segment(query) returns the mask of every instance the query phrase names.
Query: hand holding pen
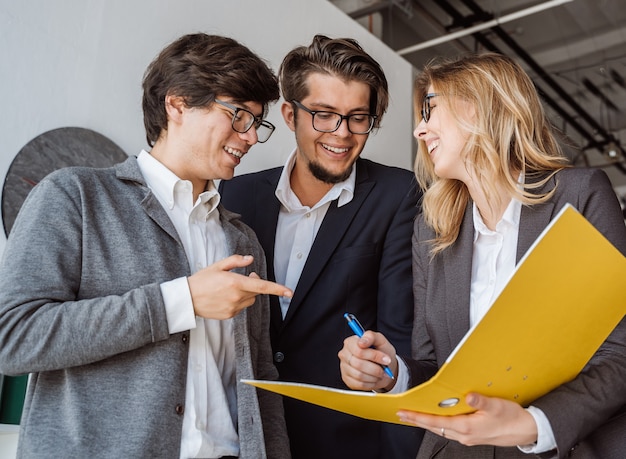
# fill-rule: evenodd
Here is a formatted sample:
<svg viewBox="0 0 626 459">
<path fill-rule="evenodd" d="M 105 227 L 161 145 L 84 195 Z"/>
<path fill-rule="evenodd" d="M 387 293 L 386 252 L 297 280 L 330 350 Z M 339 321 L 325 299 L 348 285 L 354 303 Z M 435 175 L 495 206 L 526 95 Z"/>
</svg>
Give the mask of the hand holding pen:
<svg viewBox="0 0 626 459">
<path fill-rule="evenodd" d="M 365 332 L 362 326 L 358 320 L 354 315 L 349 313 L 345 313 L 344 317 L 352 330 L 359 338 L 362 338 Z M 386 375 L 390 377 L 393 381 L 395 379 L 393 373 L 390 368 L 386 365 L 381 365 Z M 351 354 L 348 358 L 348 365 L 350 362 Z M 375 349 L 374 345 L 369 348 Z M 345 349 L 345 343 L 344 346 Z"/>
</svg>

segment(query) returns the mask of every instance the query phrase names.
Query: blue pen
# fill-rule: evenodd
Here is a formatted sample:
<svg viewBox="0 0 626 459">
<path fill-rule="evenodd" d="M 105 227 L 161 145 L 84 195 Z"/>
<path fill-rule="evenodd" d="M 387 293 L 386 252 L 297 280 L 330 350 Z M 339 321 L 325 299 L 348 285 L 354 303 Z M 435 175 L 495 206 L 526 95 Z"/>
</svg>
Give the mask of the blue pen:
<svg viewBox="0 0 626 459">
<path fill-rule="evenodd" d="M 353 332 L 360 338 L 364 335 L 364 329 L 360 323 L 354 315 L 349 313 L 344 313 L 344 317 L 348 323 Z M 382 365 L 385 372 L 390 378 L 395 380 L 393 373 L 388 366 Z"/>
</svg>

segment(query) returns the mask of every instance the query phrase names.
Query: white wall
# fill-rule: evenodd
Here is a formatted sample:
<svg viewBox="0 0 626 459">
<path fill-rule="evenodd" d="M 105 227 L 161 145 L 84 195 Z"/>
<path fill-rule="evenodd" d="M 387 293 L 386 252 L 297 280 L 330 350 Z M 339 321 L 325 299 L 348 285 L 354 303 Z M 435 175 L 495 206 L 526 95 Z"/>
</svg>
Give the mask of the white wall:
<svg viewBox="0 0 626 459">
<path fill-rule="evenodd" d="M 412 67 L 327 0 L 132 0 L 63 0 L 29 1 L 0 0 L 0 82 L 2 86 L 2 106 L 0 128 L 0 178 L 4 177 L 16 153 L 33 138 L 46 131 L 60 127 L 77 126 L 92 129 L 110 138 L 128 154 L 136 154 L 146 146 L 141 111 L 141 79 L 146 66 L 165 45 L 181 35 L 200 31 L 230 36 L 245 44 L 264 58 L 277 70 L 283 56 L 294 46 L 308 44 L 315 33 L 356 38 L 384 67 L 390 85 L 391 101 L 381 129 L 371 136 L 363 156 L 387 164 L 411 168 L 413 118 L 411 104 Z M 276 103 L 267 118 L 278 127 L 269 143 L 255 146 L 238 168 L 237 174 L 282 164 L 294 145 L 292 134 L 285 126 Z M 6 244 L 3 233 L 0 237 L 0 254 Z"/>
</svg>

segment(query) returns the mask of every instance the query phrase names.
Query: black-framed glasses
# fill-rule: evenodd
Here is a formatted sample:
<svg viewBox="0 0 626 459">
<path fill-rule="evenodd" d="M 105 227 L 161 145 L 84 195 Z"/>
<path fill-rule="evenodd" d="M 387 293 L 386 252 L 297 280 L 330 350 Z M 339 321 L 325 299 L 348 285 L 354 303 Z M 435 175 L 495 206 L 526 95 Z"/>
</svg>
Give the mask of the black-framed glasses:
<svg viewBox="0 0 626 459">
<path fill-rule="evenodd" d="M 423 119 L 427 124 L 429 120 L 431 112 L 430 100 L 434 97 L 441 95 L 437 93 L 429 93 L 424 96 L 421 113 Z"/>
<path fill-rule="evenodd" d="M 259 117 L 256 117 L 254 114 L 247 110 L 217 99 L 214 99 L 215 102 L 233 111 L 232 123 L 231 124 L 233 130 L 239 133 L 247 133 L 253 125 L 255 127 L 257 136 L 258 142 L 263 143 L 267 141 L 275 130 L 275 126 L 271 123 Z"/>
<path fill-rule="evenodd" d="M 326 111 L 317 111 L 309 109 L 296 100 L 290 101 L 301 109 L 305 111 L 311 115 L 313 128 L 317 131 L 326 133 L 335 132 L 340 126 L 343 120 L 347 120 L 348 130 L 353 134 L 368 134 L 373 128 L 377 115 L 365 113 L 356 113 L 348 115 L 342 115 L 334 112 Z"/>
</svg>

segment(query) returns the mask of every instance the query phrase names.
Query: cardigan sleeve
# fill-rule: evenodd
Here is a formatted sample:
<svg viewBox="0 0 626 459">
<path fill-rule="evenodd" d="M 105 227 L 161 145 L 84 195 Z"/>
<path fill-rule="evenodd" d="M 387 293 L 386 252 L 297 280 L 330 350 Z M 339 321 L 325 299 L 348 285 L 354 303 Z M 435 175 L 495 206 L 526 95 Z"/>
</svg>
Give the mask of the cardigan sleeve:
<svg viewBox="0 0 626 459">
<path fill-rule="evenodd" d="M 62 170 L 51 174 L 33 189 L 24 203 L 8 239 L 0 269 L 0 372 L 10 375 L 60 369 L 92 363 L 169 337 L 164 307 L 158 283 L 150 282 L 131 288 L 120 287 L 129 281 L 126 273 L 137 269 L 150 270 L 136 260 L 130 247 L 124 245 L 113 229 L 113 216 L 105 214 L 99 217 L 97 199 L 88 199 L 89 187 L 81 186 L 72 171 Z M 85 287 L 88 279 L 103 279 L 96 292 Z M 96 223 L 101 226 L 88 228 L 87 221 Z M 117 273 L 110 266 L 120 267 Z M 95 247 L 96 237 L 101 245 Z"/>
</svg>

